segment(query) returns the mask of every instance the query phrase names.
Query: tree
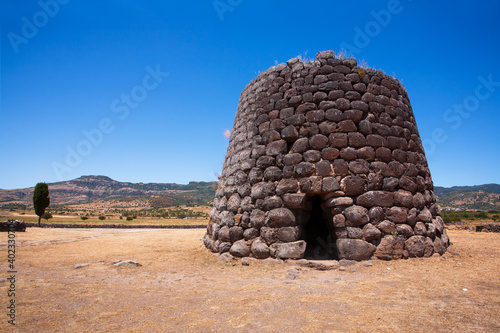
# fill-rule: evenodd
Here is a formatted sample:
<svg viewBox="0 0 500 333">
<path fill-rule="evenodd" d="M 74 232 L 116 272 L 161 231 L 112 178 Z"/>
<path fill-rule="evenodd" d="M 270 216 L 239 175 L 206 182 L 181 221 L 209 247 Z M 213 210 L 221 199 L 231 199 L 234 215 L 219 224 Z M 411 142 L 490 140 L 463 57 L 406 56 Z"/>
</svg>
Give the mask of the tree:
<svg viewBox="0 0 500 333">
<path fill-rule="evenodd" d="M 33 197 L 33 203 L 36 215 L 38 215 L 39 219 L 38 220 L 38 226 L 40 226 L 40 222 L 41 218 L 44 213 L 46 208 L 49 206 L 50 202 L 48 186 L 46 183 L 37 183 L 34 190 Z"/>
<path fill-rule="evenodd" d="M 54 218 L 53 217 L 51 213 L 45 213 L 43 214 L 42 214 L 41 218 L 42 218 L 48 221 L 50 218 Z"/>
</svg>

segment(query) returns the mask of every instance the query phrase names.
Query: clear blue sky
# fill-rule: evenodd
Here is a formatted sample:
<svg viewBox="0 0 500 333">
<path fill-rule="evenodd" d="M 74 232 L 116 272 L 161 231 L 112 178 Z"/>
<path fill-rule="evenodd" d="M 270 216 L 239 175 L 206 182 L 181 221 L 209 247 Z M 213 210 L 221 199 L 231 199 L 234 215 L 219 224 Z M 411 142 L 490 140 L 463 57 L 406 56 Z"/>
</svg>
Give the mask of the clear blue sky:
<svg viewBox="0 0 500 333">
<path fill-rule="evenodd" d="M 444 186 L 500 183 L 499 167 L 500 163 L 500 72 L 499 59 L 500 3 L 496 1 L 425 1 L 421 0 L 381 1 L 264 1 L 236 0 L 206 1 L 58 0 L 22 1 L 0 1 L 1 34 L 0 143 L 2 158 L 0 165 L 0 189 L 31 187 L 40 181 L 50 182 L 73 179 L 85 175 L 106 175 L 120 181 L 143 182 L 167 182 L 212 181 L 221 170 L 228 143 L 223 131 L 232 127 L 241 91 L 259 72 L 301 54 L 311 59 L 319 51 L 345 49 L 370 66 L 396 76 L 407 88 L 427 155 L 435 186 Z"/>
</svg>

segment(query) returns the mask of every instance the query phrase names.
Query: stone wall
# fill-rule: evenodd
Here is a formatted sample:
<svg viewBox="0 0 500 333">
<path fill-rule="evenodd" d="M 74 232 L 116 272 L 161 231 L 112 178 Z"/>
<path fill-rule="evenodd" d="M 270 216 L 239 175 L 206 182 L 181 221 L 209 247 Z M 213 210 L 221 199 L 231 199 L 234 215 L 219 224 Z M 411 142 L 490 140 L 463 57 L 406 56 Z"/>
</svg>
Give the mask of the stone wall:
<svg viewBox="0 0 500 333">
<path fill-rule="evenodd" d="M 340 259 L 365 260 L 374 257 L 387 260 L 444 253 L 449 243 L 433 190 L 433 184 L 407 93 L 399 81 L 378 71 L 357 66 L 356 59 L 336 59 L 333 50 L 317 53 L 315 61 L 305 63 L 296 57 L 261 73 L 242 92 L 224 165 L 204 241 L 205 246 L 214 252 L 227 252 L 240 257 L 251 256 L 262 259 L 270 256 L 283 259 L 309 256 Z"/>
</svg>

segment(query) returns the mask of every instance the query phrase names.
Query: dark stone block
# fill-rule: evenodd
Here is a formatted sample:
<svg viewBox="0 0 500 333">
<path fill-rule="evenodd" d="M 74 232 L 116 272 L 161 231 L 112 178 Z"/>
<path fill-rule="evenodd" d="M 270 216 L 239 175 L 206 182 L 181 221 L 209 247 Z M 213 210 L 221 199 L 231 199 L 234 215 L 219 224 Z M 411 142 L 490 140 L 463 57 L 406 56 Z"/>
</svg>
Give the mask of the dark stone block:
<svg viewBox="0 0 500 333">
<path fill-rule="evenodd" d="M 332 164 L 335 176 L 344 176 L 348 174 L 348 165 L 346 161 L 341 159 L 335 159 Z"/>
<path fill-rule="evenodd" d="M 393 193 L 384 191 L 369 191 L 362 194 L 356 200 L 357 204 L 366 207 L 371 207 L 375 206 L 388 207 L 393 206 L 394 202 L 394 198 Z"/>
<path fill-rule="evenodd" d="M 324 148 L 322 151 L 322 158 L 326 160 L 330 160 L 330 161 L 334 160 L 338 157 L 340 153 L 338 149 L 337 148 L 333 148 L 329 147 L 328 148 Z"/>
<path fill-rule="evenodd" d="M 357 131 L 357 128 L 355 124 L 352 120 L 343 120 L 338 123 L 337 130 L 340 132 L 352 132 Z"/>
<path fill-rule="evenodd" d="M 334 122 L 328 121 L 324 121 L 319 124 L 319 129 L 321 134 L 329 136 L 328 135 L 336 131 L 336 125 Z"/>
<path fill-rule="evenodd" d="M 286 165 L 295 165 L 301 162 L 302 160 L 302 154 L 298 153 L 292 153 L 285 155 L 283 159 L 283 163 Z"/>
<path fill-rule="evenodd" d="M 347 161 L 351 161 L 356 159 L 357 157 L 357 153 L 356 149 L 349 147 L 345 148 L 340 151 L 340 158 L 341 158 Z"/>
<path fill-rule="evenodd" d="M 291 152 L 298 153 L 302 153 L 308 150 L 309 150 L 309 139 L 307 138 L 299 138 L 293 145 L 290 151 Z"/>
<path fill-rule="evenodd" d="M 340 184 L 341 188 L 341 189 L 346 195 L 350 196 L 354 196 L 362 194 L 365 190 L 366 182 L 362 177 L 356 176 L 348 176 L 344 178 L 343 178 Z"/>
<path fill-rule="evenodd" d="M 333 133 L 329 135 L 329 140 L 331 147 L 337 148 L 339 149 L 347 147 L 348 143 L 348 135 L 345 133 Z"/>
<path fill-rule="evenodd" d="M 357 154 L 358 152 L 358 158 L 362 159 L 366 161 L 370 162 L 375 160 L 375 150 L 371 147 L 363 147 L 359 149 L 358 148 Z"/>
<path fill-rule="evenodd" d="M 323 177 L 314 176 L 312 177 L 301 178 L 299 181 L 299 187 L 302 193 L 320 193 L 321 191 L 321 184 L 322 180 L 320 179 Z"/>
<path fill-rule="evenodd" d="M 394 237 L 391 235 L 386 235 L 381 241 L 377 247 L 374 256 L 381 260 L 386 260 L 401 259 L 403 255 L 404 247 L 404 239 L 400 237 Z"/>
<path fill-rule="evenodd" d="M 276 194 L 281 196 L 282 195 L 286 193 L 296 193 L 298 190 L 298 183 L 296 179 L 284 179 L 282 180 L 281 180 L 276 188 Z"/>
<path fill-rule="evenodd" d="M 267 217 L 266 222 L 266 226 L 273 228 L 278 228 L 291 226 L 295 226 L 296 223 L 295 216 L 289 209 L 285 208 L 278 208 L 270 211 Z"/>
<path fill-rule="evenodd" d="M 317 163 L 316 164 L 316 175 L 319 176 L 326 177 L 331 175 L 332 174 L 332 170 L 330 162 L 327 160 L 323 160 Z"/>
<path fill-rule="evenodd" d="M 334 207 L 351 206 L 353 203 L 353 199 L 350 197 L 335 197 L 328 199 L 326 202 L 326 206 L 332 208 L 330 207 Z M 344 219 L 344 223 L 345 225 L 345 221 Z"/>
<path fill-rule="evenodd" d="M 340 185 L 338 181 L 333 177 L 325 177 L 327 178 L 323 178 L 322 185 L 322 191 L 325 192 L 332 192 L 336 191 L 340 189 Z"/>
<path fill-rule="evenodd" d="M 321 160 L 321 155 L 320 151 L 316 150 L 309 150 L 303 153 L 303 158 L 305 162 L 309 162 L 313 163 L 317 162 Z"/>
<path fill-rule="evenodd" d="M 262 156 L 257 160 L 256 165 L 257 167 L 263 169 L 267 168 L 267 167 L 275 165 L 275 158 L 271 156 Z"/>
<path fill-rule="evenodd" d="M 281 179 L 283 175 L 281 169 L 275 166 L 269 166 L 271 167 L 267 167 L 264 172 L 264 180 L 269 181 L 277 181 Z"/>
<path fill-rule="evenodd" d="M 298 176 L 303 177 L 307 177 L 313 175 L 314 171 L 314 166 L 312 163 L 308 162 L 300 162 L 295 168 L 295 172 Z"/>
<path fill-rule="evenodd" d="M 382 147 L 386 147 L 387 145 L 387 140 L 381 136 L 376 134 L 371 134 L 367 136 L 367 142 L 366 140 L 367 145 L 368 145 L 375 148 Z"/>
<path fill-rule="evenodd" d="M 316 134 L 310 138 L 309 143 L 310 148 L 314 150 L 321 150 L 327 146 L 328 144 L 329 139 L 324 135 L 320 134 Z"/>
<path fill-rule="evenodd" d="M 251 249 L 252 254 L 254 258 L 261 259 L 265 259 L 269 257 L 270 255 L 269 248 L 267 244 L 259 238 L 252 242 Z"/>
<path fill-rule="evenodd" d="M 405 243 L 405 249 L 408 251 L 409 257 L 423 257 L 425 252 L 425 237 L 421 236 L 413 236 L 406 240 Z"/>
<path fill-rule="evenodd" d="M 374 245 L 360 239 L 338 239 L 336 242 L 337 247 L 339 256 L 340 259 L 355 260 L 359 261 L 363 260 L 367 260 L 371 258 L 376 249 Z"/>
<path fill-rule="evenodd" d="M 368 174 L 369 172 L 369 165 L 367 161 L 360 159 L 357 160 L 349 162 L 349 170 L 354 174 Z"/>
<path fill-rule="evenodd" d="M 306 242 L 302 240 L 298 241 L 289 243 L 275 243 L 270 246 L 270 252 L 273 257 L 280 259 L 299 259 L 303 258 L 306 248 Z"/>
<path fill-rule="evenodd" d="M 352 206 L 345 209 L 344 214 L 345 218 L 346 216 L 346 226 L 352 227 L 356 227 L 361 226 L 369 222 L 370 218 L 369 219 L 369 214 L 367 209 L 363 207 L 359 206 Z"/>
<path fill-rule="evenodd" d="M 281 136 L 285 141 L 290 142 L 294 142 L 298 137 L 299 133 L 295 126 L 291 125 L 289 125 L 281 130 Z"/>
<path fill-rule="evenodd" d="M 302 193 L 298 193 L 290 194 L 292 193 L 288 193 L 284 195 L 283 194 L 283 198 L 285 206 L 290 209 L 305 209 L 306 207 L 307 200 L 306 199 L 306 194 Z"/>
<path fill-rule="evenodd" d="M 284 140 L 280 140 L 269 143 L 266 148 L 266 154 L 269 155 L 275 156 L 279 154 L 286 154 L 287 152 L 287 142 Z"/>
</svg>

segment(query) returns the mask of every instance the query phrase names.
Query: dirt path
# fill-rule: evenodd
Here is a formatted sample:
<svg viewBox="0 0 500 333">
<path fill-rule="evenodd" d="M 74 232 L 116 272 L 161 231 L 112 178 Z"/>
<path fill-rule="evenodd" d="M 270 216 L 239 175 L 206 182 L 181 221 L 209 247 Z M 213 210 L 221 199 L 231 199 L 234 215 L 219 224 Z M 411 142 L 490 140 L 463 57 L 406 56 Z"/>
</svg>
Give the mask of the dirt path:
<svg viewBox="0 0 500 333">
<path fill-rule="evenodd" d="M 500 234 L 449 231 L 449 235 L 454 244 L 454 254 L 448 253 L 443 258 L 413 259 L 388 262 L 374 261 L 367 267 L 360 263 L 346 271 L 320 271 L 298 267 L 294 265 L 254 262 L 249 266 L 222 262 L 200 246 L 204 230 L 76 230 L 31 228 L 25 233 L 17 233 L 16 273 L 16 327 L 7 324 L 8 281 L 0 282 L 0 331 L 27 332 L 109 332 L 113 331 L 142 332 L 363 332 L 367 331 L 388 332 L 492 332 L 500 330 Z M 0 279 L 8 276 L 6 232 L 0 235 Z M 143 265 L 117 267 L 112 264 L 116 260 L 133 260 Z M 289 270 L 296 270 L 299 274 L 294 280 L 287 278 Z M 90 265 L 76 269 L 75 265 L 85 263 Z"/>
</svg>

